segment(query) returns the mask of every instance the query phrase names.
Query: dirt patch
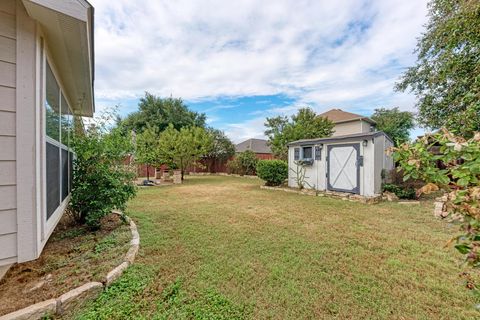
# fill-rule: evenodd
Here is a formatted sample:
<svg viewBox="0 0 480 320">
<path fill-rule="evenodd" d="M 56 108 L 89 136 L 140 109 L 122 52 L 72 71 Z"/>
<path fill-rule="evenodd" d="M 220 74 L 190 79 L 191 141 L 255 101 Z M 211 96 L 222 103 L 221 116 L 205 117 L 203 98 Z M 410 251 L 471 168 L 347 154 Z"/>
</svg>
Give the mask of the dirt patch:
<svg viewBox="0 0 480 320">
<path fill-rule="evenodd" d="M 123 260 L 123 256 L 127 252 L 129 243 L 131 237 L 128 225 L 124 223 L 118 215 L 113 214 L 102 219 L 100 230 L 93 232 L 82 226 L 77 225 L 69 215 L 65 214 L 47 243 L 40 257 L 34 261 L 14 265 L 0 282 L 0 316 L 39 302 L 57 297 L 66 292 L 89 281 L 102 281 L 106 274 Z"/>
</svg>

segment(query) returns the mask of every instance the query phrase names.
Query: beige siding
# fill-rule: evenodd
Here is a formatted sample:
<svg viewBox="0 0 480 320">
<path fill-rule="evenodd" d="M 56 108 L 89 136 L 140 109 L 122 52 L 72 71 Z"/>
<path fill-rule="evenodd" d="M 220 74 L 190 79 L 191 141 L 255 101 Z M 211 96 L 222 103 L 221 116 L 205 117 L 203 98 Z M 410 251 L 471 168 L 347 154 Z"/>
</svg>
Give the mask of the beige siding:
<svg viewBox="0 0 480 320">
<path fill-rule="evenodd" d="M 339 136 L 352 134 L 361 133 L 362 125 L 361 127 L 361 122 L 357 120 L 357 121 L 346 122 L 342 123 L 337 123 L 334 128 L 335 132 L 334 132 L 333 136 Z"/>
<path fill-rule="evenodd" d="M 16 38 L 16 33 L 15 16 L 11 14 L 6 13 L 2 11 L 1 13 L 0 11 L 0 36 L 2 36 L 14 39 Z"/>
<path fill-rule="evenodd" d="M 370 128 L 371 126 L 368 122 L 361 120 L 356 120 L 352 121 L 339 123 L 336 124 L 334 128 L 335 132 L 334 132 L 333 136 L 338 136 L 354 134 L 362 133 L 366 133 L 370 132 Z"/>
<path fill-rule="evenodd" d="M 16 173 L 15 175 L 16 170 L 15 161 L 0 161 L 0 185 L 12 185 L 16 184 Z"/>
<path fill-rule="evenodd" d="M 0 225 L 0 235 L 14 233 L 16 232 L 16 225 L 17 221 L 16 216 L 16 210 L 3 210 L 5 211 L 0 211 L 0 221 L 3 221 Z"/>
<path fill-rule="evenodd" d="M 0 151 L 1 149 L 0 156 L 0 161 L 13 160 L 15 160 L 16 147 L 15 144 L 15 137 L 4 136 L 0 136 Z"/>
<path fill-rule="evenodd" d="M 0 111 L 0 136 L 15 136 L 16 134 L 15 119 L 15 113 L 13 112 Z"/>
<path fill-rule="evenodd" d="M 363 133 L 367 133 L 372 131 L 371 129 L 373 125 L 365 121 L 361 120 L 362 132 Z"/>
<path fill-rule="evenodd" d="M 6 37 L 0 36 L 0 61 L 2 61 L 14 64 L 16 60 L 16 40 L 12 39 Z"/>
<path fill-rule="evenodd" d="M 0 86 L 0 111 L 15 111 L 16 109 L 15 100 L 16 102 L 15 95 L 16 91 L 15 88 L 8 87 L 4 87 Z"/>
<path fill-rule="evenodd" d="M 17 237 L 16 233 L 10 233 L 12 234 L 8 234 L 0 236 L 0 260 L 15 257 L 17 253 Z"/>
<path fill-rule="evenodd" d="M 15 14 L 15 0 L 1 0 L 0 3 L 0 12 L 5 13 L 7 13 L 13 15 Z"/>
<path fill-rule="evenodd" d="M 17 251 L 17 214 L 16 209 L 17 205 L 16 200 L 16 128 L 16 18 L 15 16 L 16 0 L 0 0 L 0 266 L 7 263 L 11 263 L 16 261 Z"/>
<path fill-rule="evenodd" d="M 0 195 L 1 199 L 0 204 L 0 210 L 15 209 L 16 209 L 16 186 L 0 186 Z"/>
<path fill-rule="evenodd" d="M 16 78 L 15 75 L 16 71 L 15 66 L 16 65 L 8 62 L 0 61 L 0 86 L 11 87 L 15 87 Z"/>
</svg>

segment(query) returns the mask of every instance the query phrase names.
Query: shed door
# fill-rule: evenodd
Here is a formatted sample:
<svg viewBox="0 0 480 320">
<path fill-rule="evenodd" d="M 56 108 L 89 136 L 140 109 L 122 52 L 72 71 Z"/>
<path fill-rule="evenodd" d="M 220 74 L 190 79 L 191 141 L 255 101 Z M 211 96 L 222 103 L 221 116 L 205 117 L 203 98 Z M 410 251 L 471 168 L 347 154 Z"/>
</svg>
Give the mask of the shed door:
<svg viewBox="0 0 480 320">
<path fill-rule="evenodd" d="M 327 186 L 328 190 L 355 193 L 359 193 L 360 168 L 359 163 L 360 156 L 359 151 L 359 144 L 344 144 L 340 145 L 329 145 L 327 150 L 328 152 L 327 164 L 328 168 L 327 173 Z"/>
</svg>

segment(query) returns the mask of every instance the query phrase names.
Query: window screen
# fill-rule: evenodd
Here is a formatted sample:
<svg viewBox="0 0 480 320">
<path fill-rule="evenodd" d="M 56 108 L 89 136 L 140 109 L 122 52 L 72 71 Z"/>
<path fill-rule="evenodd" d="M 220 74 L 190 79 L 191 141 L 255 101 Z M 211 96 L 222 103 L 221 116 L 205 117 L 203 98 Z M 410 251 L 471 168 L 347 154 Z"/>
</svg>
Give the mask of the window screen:
<svg viewBox="0 0 480 320">
<path fill-rule="evenodd" d="M 46 72 L 45 89 L 46 93 L 45 102 L 45 118 L 46 150 L 46 203 L 47 219 L 50 218 L 60 205 L 67 197 L 71 190 L 71 167 L 70 135 L 72 124 L 72 114 L 66 99 L 55 77 L 49 64 L 47 62 L 46 67 Z"/>
<path fill-rule="evenodd" d="M 309 147 L 303 147 L 303 159 L 312 159 L 312 148 L 311 146 Z"/>
<path fill-rule="evenodd" d="M 60 204 L 60 163 L 59 148 L 50 143 L 46 142 L 46 191 L 47 219 L 53 214 L 55 210 Z"/>
<path fill-rule="evenodd" d="M 294 160 L 299 160 L 300 156 L 300 148 L 294 148 Z"/>
<path fill-rule="evenodd" d="M 315 160 L 321 160 L 321 150 L 320 146 L 315 146 Z"/>
<path fill-rule="evenodd" d="M 68 176 L 69 172 L 68 165 L 68 151 L 64 149 L 61 149 L 61 156 L 62 176 L 62 184 L 61 182 L 62 188 L 62 201 L 68 196 L 69 190 L 68 192 L 69 185 Z"/>
<path fill-rule="evenodd" d="M 60 104 L 59 99 L 60 93 L 58 84 L 54 77 L 53 73 L 49 65 L 47 63 L 46 78 L 46 102 L 45 100 L 46 122 L 45 126 L 46 131 L 46 135 L 55 140 L 59 142 L 60 136 L 60 121 L 59 117 L 60 109 Z"/>
<path fill-rule="evenodd" d="M 61 105 L 60 126 L 61 132 L 60 141 L 64 146 L 69 146 L 69 137 L 70 129 L 71 125 L 70 124 L 71 119 L 69 108 L 65 98 L 63 94 L 61 94 Z"/>
<path fill-rule="evenodd" d="M 71 152 L 69 152 L 69 186 L 68 190 L 70 193 L 72 189 L 73 177 L 73 153 Z"/>
</svg>

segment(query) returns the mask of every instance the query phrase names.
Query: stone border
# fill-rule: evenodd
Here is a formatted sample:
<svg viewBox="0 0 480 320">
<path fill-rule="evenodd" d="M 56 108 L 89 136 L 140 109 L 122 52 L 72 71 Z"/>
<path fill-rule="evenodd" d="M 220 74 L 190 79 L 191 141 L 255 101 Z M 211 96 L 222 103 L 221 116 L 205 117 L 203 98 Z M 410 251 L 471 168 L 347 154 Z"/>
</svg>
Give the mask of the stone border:
<svg viewBox="0 0 480 320">
<path fill-rule="evenodd" d="M 443 219 L 447 217 L 448 216 L 448 212 L 446 209 L 445 203 L 447 200 L 448 194 L 446 194 L 441 197 L 436 198 L 434 204 L 434 209 L 433 213 L 435 217 Z"/>
<path fill-rule="evenodd" d="M 102 282 L 89 282 L 71 290 L 57 298 L 51 299 L 31 305 L 27 307 L 2 316 L 0 316 L 0 320 L 36 320 L 48 315 L 61 315 L 88 299 L 93 299 L 99 296 L 101 292 L 112 284 L 116 280 L 120 277 L 128 266 L 133 263 L 138 252 L 140 243 L 140 237 L 136 225 L 133 220 L 126 216 L 126 220 L 129 225 L 132 237 L 130 243 L 130 247 L 121 264 L 109 272 Z M 114 214 L 123 215 L 118 211 L 113 211 Z"/>
<path fill-rule="evenodd" d="M 301 190 L 292 188 L 280 187 L 264 186 L 260 186 L 261 189 L 280 191 L 305 195 L 324 197 L 346 200 L 345 201 L 359 202 L 367 204 L 376 204 L 382 201 L 382 195 L 374 196 L 363 196 L 356 194 L 343 193 L 339 192 L 327 191 L 321 191 L 306 189 Z"/>
<path fill-rule="evenodd" d="M 219 176 L 238 177 L 255 179 L 259 179 L 258 176 L 254 175 L 247 175 L 231 174 L 220 172 L 215 173 L 205 172 L 189 172 L 188 174 L 192 176 Z"/>
</svg>

